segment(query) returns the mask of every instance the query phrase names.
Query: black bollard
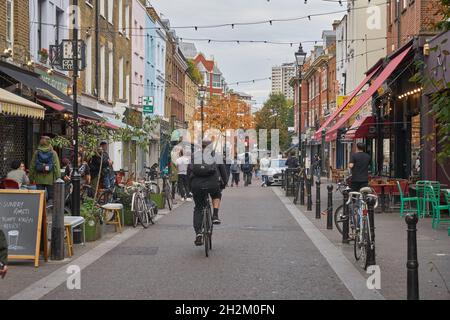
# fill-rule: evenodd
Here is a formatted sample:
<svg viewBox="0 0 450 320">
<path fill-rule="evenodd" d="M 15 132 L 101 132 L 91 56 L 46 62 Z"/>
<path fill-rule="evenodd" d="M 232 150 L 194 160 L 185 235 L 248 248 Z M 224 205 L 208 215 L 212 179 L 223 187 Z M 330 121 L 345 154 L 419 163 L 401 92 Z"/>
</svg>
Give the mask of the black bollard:
<svg viewBox="0 0 450 320">
<path fill-rule="evenodd" d="M 328 192 L 327 215 L 327 228 L 328 230 L 332 230 L 333 228 L 333 206 L 332 199 L 333 185 L 328 185 L 327 188 Z"/>
<path fill-rule="evenodd" d="M 418 218 L 416 214 L 406 214 L 405 220 L 408 226 L 407 233 L 407 296 L 407 300 L 419 300 L 419 291 L 418 268 L 419 265 L 417 257 L 417 240 L 416 236 L 417 232 L 417 226 Z"/>
<path fill-rule="evenodd" d="M 294 198 L 293 203 L 296 204 L 298 203 L 299 193 L 299 178 L 298 174 L 295 173 L 294 176 Z"/>
<path fill-rule="evenodd" d="M 55 182 L 54 187 L 53 209 L 52 216 L 51 243 L 51 260 L 64 260 L 64 213 L 65 191 L 65 182 L 61 179 L 59 179 Z"/>
<path fill-rule="evenodd" d="M 303 174 L 300 178 L 300 205 L 305 205 L 305 180 Z"/>
<path fill-rule="evenodd" d="M 308 178 L 306 179 L 307 203 L 307 211 L 312 211 L 312 178 Z"/>
<path fill-rule="evenodd" d="M 321 183 L 320 178 L 316 181 L 316 219 L 321 219 L 321 196 L 320 187 Z"/>
<path fill-rule="evenodd" d="M 370 227 L 370 232 L 372 236 L 372 240 L 374 244 L 373 246 L 374 247 L 369 249 L 367 260 L 367 264 L 368 266 L 372 265 L 376 265 L 375 244 L 375 233 L 374 212 L 374 208 L 376 200 L 373 198 L 369 197 L 367 200 L 368 212 Z"/>
<path fill-rule="evenodd" d="M 347 203 L 347 202 L 349 198 L 349 189 L 347 189 L 343 191 L 343 212 L 344 210 L 343 224 L 342 243 L 346 243 L 347 245 L 350 241 L 349 236 L 349 209 Z"/>
</svg>

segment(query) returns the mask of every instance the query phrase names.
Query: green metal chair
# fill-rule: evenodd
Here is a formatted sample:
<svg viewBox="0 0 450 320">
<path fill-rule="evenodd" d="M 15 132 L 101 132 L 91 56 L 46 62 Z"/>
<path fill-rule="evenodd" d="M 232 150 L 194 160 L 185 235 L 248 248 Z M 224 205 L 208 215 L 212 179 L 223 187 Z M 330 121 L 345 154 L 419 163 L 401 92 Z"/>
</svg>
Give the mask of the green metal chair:
<svg viewBox="0 0 450 320">
<path fill-rule="evenodd" d="M 450 190 L 448 189 L 444 191 L 445 201 L 446 199 L 446 204 L 441 206 L 440 201 L 440 191 L 439 189 L 439 193 L 431 186 L 429 186 L 431 194 L 430 195 L 432 198 L 432 202 L 433 216 L 432 225 L 433 229 L 438 229 L 440 224 L 443 223 L 450 223 L 450 218 L 446 219 L 442 219 L 441 216 L 441 211 L 445 211 L 450 210 Z"/>
<path fill-rule="evenodd" d="M 419 198 L 417 197 L 404 197 L 403 191 L 401 187 L 400 181 L 396 181 L 399 194 L 400 202 L 400 216 L 403 217 L 405 216 L 405 213 L 409 213 L 413 212 L 419 215 Z M 415 208 L 410 205 L 415 202 L 416 203 Z M 408 207 L 407 209 L 405 205 L 406 203 L 409 208 Z"/>
<path fill-rule="evenodd" d="M 440 182 L 436 181 L 429 181 L 426 180 L 422 181 L 416 181 L 416 196 L 418 197 L 419 205 L 418 214 L 419 218 L 423 218 L 427 215 L 433 214 L 433 205 L 435 198 L 434 193 L 440 194 Z M 432 187 L 432 189 L 429 188 Z"/>
</svg>

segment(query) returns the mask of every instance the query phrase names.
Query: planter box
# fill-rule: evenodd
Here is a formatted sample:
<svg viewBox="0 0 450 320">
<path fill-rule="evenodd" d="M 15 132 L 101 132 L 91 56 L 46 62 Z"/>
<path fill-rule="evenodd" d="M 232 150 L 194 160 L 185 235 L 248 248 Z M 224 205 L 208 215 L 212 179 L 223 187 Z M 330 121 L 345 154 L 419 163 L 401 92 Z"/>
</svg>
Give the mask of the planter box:
<svg viewBox="0 0 450 320">
<path fill-rule="evenodd" d="M 124 217 L 124 222 L 125 226 L 132 226 L 133 224 L 133 211 L 132 213 L 131 208 L 127 208 L 125 207 L 123 211 Z"/>
<path fill-rule="evenodd" d="M 92 221 L 89 221 L 92 223 L 90 224 L 88 221 L 85 225 L 85 230 L 86 242 L 92 242 L 100 239 L 101 237 L 101 229 L 99 224 Z M 90 225 L 92 224 L 93 222 L 93 225 Z"/>
<path fill-rule="evenodd" d="M 150 198 L 157 204 L 159 210 L 160 209 L 164 209 L 165 207 L 164 198 L 163 194 L 151 194 Z"/>
</svg>

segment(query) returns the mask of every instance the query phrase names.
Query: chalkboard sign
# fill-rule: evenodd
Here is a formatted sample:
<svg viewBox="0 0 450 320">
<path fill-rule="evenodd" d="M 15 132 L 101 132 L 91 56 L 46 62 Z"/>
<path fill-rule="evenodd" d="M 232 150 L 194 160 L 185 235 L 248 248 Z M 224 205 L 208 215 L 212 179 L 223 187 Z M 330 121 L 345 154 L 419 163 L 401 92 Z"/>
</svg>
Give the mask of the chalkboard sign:
<svg viewBox="0 0 450 320">
<path fill-rule="evenodd" d="M 35 266 L 38 267 L 40 253 L 41 241 L 41 233 L 43 229 L 43 225 L 45 220 L 44 209 L 44 197 L 45 193 L 41 191 L 13 190 L 0 190 L 0 229 L 3 231 L 8 242 L 8 258 L 12 260 L 16 259 L 25 260 L 31 259 L 35 261 Z"/>
</svg>

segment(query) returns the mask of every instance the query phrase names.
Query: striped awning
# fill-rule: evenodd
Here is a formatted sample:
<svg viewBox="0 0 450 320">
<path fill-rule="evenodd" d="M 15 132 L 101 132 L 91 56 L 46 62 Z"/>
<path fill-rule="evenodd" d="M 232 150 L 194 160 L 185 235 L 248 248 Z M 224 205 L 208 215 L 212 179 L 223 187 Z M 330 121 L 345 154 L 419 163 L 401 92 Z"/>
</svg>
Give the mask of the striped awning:
<svg viewBox="0 0 450 320">
<path fill-rule="evenodd" d="M 19 96 L 0 88 L 0 113 L 2 113 L 14 116 L 26 117 L 38 119 L 44 119 L 45 108 L 39 105 Z"/>
</svg>

